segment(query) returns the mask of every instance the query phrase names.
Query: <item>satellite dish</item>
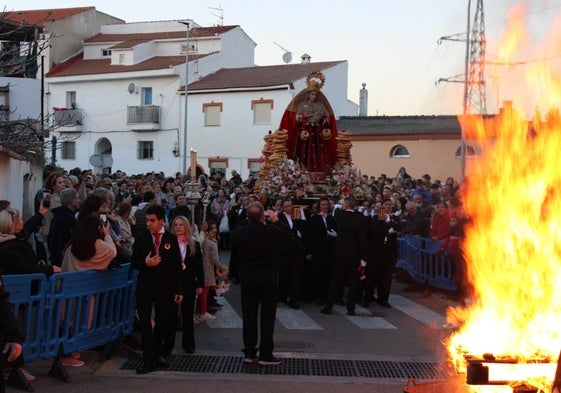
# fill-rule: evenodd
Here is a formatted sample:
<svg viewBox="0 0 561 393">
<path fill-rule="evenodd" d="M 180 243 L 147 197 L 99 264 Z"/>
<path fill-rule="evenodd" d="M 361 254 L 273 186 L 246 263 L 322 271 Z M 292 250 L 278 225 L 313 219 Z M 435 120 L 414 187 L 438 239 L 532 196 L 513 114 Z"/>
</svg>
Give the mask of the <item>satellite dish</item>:
<svg viewBox="0 0 561 393">
<path fill-rule="evenodd" d="M 136 87 L 134 83 L 130 83 L 127 90 L 129 93 L 130 94 L 134 93 L 136 91 Z"/>
<path fill-rule="evenodd" d="M 285 52 L 282 57 L 283 62 L 289 64 L 292 60 L 292 53 L 288 50 L 277 43 L 275 42 L 273 42 L 273 43 Z"/>
<path fill-rule="evenodd" d="M 95 155 L 90 156 L 89 161 L 92 166 L 97 167 L 101 167 L 103 161 L 101 155 L 97 154 L 93 154 Z"/>
<path fill-rule="evenodd" d="M 109 154 L 102 154 L 101 157 L 102 166 L 105 167 L 111 167 L 113 164 L 113 159 L 111 155 Z"/>
</svg>

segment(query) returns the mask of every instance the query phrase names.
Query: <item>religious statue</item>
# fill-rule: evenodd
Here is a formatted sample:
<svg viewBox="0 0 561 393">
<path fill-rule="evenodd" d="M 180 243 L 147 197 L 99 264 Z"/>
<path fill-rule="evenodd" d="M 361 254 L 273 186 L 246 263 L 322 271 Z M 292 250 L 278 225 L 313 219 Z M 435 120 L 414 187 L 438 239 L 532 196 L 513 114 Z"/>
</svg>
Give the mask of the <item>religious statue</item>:
<svg viewBox="0 0 561 393">
<path fill-rule="evenodd" d="M 320 90 L 326 81 L 322 72 L 316 71 L 307 76 L 306 83 L 307 87 L 297 94 L 289 104 L 281 120 L 280 129 L 288 130 L 287 151 L 287 158 L 298 160 L 310 172 L 321 172 L 328 175 L 332 167 L 337 161 L 337 130 L 336 123 L 332 108 L 324 94 Z"/>
</svg>

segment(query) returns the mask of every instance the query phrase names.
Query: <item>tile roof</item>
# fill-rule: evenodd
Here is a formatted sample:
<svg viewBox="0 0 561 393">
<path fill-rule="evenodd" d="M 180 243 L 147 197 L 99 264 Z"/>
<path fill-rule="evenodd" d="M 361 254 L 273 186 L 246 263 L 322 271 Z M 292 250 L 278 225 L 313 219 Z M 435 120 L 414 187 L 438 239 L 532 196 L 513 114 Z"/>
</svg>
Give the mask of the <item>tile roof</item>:
<svg viewBox="0 0 561 393">
<path fill-rule="evenodd" d="M 389 135 L 396 136 L 402 135 L 445 134 L 454 134 L 461 135 L 461 128 L 457 116 L 451 115 L 433 116 L 369 116 L 365 117 L 361 116 L 342 116 L 337 122 L 337 128 L 340 130 L 347 130 L 354 136 L 385 136 Z"/>
<path fill-rule="evenodd" d="M 97 34 L 84 40 L 84 43 L 115 42 L 120 42 L 132 40 L 141 40 L 146 41 L 162 39 L 186 38 L 186 29 L 181 30 L 164 32 L 140 33 L 132 33 L 122 34 L 114 33 L 110 34 L 102 33 Z M 200 27 L 189 29 L 189 34 L 190 38 L 194 38 L 213 37 L 224 33 L 239 26 L 226 26 Z"/>
<path fill-rule="evenodd" d="M 73 58 L 54 67 L 46 76 L 51 77 L 73 76 L 128 72 L 156 70 L 164 69 L 181 64 L 185 64 L 185 56 L 156 56 L 139 63 L 132 65 L 110 65 L 110 59 L 98 59 L 84 60 L 82 53 Z"/>
<path fill-rule="evenodd" d="M 224 68 L 217 71 L 204 77 L 198 81 L 191 83 L 189 86 L 190 91 L 197 90 L 206 90 L 261 87 L 287 85 L 292 85 L 297 81 L 308 76 L 311 72 L 324 70 L 344 62 L 345 61 L 332 61 L 330 62 L 321 62 L 301 64 L 276 65 L 272 66 L 260 66 L 237 68 Z"/>
<path fill-rule="evenodd" d="M 17 11 L 8 11 L 3 14 L 3 19 L 5 19 L 17 23 L 23 23 L 31 25 L 36 25 L 40 27 L 45 27 L 48 23 L 59 20 L 93 9 L 96 7 L 90 6 L 88 7 L 67 8 L 53 9 L 23 10 Z"/>
</svg>

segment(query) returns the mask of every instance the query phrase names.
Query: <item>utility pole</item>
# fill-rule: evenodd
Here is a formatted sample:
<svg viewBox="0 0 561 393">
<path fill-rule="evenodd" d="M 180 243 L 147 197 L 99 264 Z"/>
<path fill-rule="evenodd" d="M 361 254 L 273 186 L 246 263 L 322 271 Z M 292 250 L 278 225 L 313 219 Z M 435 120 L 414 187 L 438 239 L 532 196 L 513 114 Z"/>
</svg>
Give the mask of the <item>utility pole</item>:
<svg viewBox="0 0 561 393">
<path fill-rule="evenodd" d="M 467 26 L 466 33 L 452 36 L 442 37 L 438 40 L 439 45 L 444 40 L 466 42 L 465 70 L 463 77 L 440 78 L 436 83 L 445 82 L 458 82 L 464 84 L 463 107 L 463 117 L 472 114 L 487 114 L 486 101 L 486 87 L 484 71 L 486 43 L 483 4 L 483 0 L 477 0 L 476 8 L 472 25 L 471 20 L 471 0 L 468 0 L 467 19 Z M 462 179 L 465 175 L 465 158 L 466 152 L 465 133 L 462 125 L 461 138 L 461 173 Z"/>
</svg>

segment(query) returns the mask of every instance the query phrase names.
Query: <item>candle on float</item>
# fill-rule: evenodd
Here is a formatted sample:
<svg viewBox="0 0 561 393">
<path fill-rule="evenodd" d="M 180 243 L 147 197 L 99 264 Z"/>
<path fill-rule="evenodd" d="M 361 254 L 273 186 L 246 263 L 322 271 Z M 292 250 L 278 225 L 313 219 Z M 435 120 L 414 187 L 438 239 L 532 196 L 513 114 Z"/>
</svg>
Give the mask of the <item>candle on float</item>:
<svg viewBox="0 0 561 393">
<path fill-rule="evenodd" d="M 194 182 L 196 178 L 196 149 L 195 151 L 192 147 L 190 150 L 191 165 L 190 163 L 191 171 L 191 180 Z"/>
</svg>

